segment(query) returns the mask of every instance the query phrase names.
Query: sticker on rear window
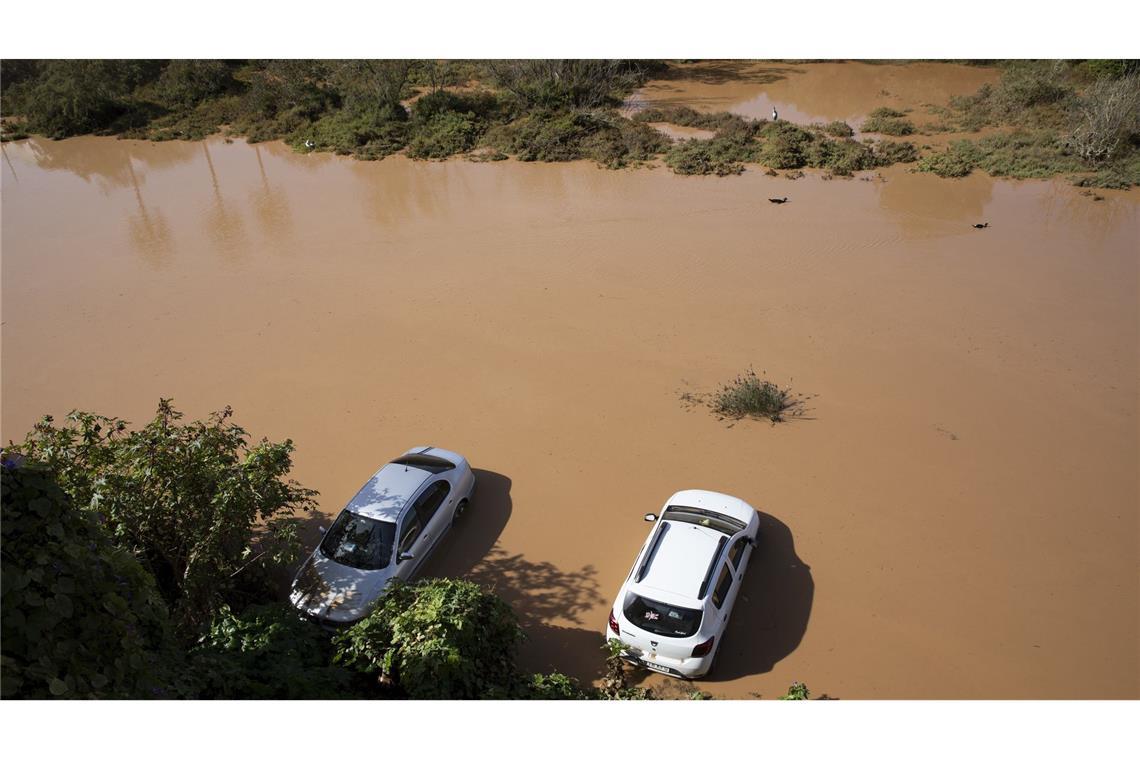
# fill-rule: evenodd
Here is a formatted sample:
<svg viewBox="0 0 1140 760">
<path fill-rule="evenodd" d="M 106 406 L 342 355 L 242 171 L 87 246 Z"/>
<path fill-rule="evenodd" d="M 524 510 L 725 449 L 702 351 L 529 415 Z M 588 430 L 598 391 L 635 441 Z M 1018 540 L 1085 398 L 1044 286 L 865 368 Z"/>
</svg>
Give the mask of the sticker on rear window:
<svg viewBox="0 0 1140 760">
<path fill-rule="evenodd" d="M 644 617 L 648 620 L 656 620 L 659 618 L 659 614 L 651 610 L 646 611 Z"/>
</svg>

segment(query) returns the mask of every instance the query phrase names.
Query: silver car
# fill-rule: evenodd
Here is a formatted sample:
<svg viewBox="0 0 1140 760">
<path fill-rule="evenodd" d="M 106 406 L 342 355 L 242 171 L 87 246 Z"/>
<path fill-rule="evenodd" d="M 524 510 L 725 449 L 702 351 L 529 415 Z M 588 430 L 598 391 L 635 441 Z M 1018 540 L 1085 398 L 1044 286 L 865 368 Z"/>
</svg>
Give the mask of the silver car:
<svg viewBox="0 0 1140 760">
<path fill-rule="evenodd" d="M 475 487 L 475 477 L 466 459 L 457 453 L 431 446 L 412 448 L 376 472 L 342 510 L 309 558 L 302 565 L 293 581 L 289 599 L 300 612 L 328 627 L 346 627 L 369 615 L 393 578 L 410 582 L 471 500 Z"/>
</svg>

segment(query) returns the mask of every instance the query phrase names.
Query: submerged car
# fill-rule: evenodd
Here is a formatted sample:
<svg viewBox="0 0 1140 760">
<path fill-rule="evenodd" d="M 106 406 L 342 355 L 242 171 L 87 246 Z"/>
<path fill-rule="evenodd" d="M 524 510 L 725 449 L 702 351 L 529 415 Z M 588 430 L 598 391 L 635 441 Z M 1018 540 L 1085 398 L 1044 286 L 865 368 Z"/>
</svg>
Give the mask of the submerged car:
<svg viewBox="0 0 1140 760">
<path fill-rule="evenodd" d="M 476 480 L 467 460 L 455 452 L 431 446 L 412 448 L 377 471 L 352 498 L 325 532 L 319 545 L 301 567 L 292 584 L 290 600 L 299 611 L 329 628 L 348 627 L 369 614 L 394 578 L 410 582 L 471 500 Z"/>
<path fill-rule="evenodd" d="M 644 519 L 655 523 L 610 612 L 607 640 L 618 640 L 627 647 L 622 657 L 636 665 L 679 678 L 694 679 L 708 674 L 723 641 L 724 633 L 759 532 L 759 517 L 755 509 L 741 499 L 712 491 L 684 490 L 672 495 L 659 515 L 647 514 Z"/>
</svg>

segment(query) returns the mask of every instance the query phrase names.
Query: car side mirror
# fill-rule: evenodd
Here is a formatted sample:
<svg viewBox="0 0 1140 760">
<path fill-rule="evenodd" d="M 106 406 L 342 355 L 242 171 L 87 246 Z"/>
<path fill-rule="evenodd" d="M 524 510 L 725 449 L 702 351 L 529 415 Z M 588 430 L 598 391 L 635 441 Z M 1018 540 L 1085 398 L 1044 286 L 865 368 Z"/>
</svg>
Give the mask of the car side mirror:
<svg viewBox="0 0 1140 760">
<path fill-rule="evenodd" d="M 411 560 L 415 558 L 414 554 L 410 552 L 401 552 L 398 556 L 398 563 L 406 560 Z"/>
<path fill-rule="evenodd" d="M 644 521 L 649 522 L 655 522 L 657 519 L 657 515 L 653 513 L 646 513 L 644 516 Z"/>
</svg>

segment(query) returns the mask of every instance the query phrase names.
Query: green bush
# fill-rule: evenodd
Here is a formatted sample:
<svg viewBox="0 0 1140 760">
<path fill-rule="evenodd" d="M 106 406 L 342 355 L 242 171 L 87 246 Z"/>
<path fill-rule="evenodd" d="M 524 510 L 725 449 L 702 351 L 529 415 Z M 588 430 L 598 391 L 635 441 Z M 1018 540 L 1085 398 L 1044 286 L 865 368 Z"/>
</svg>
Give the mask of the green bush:
<svg viewBox="0 0 1140 760">
<path fill-rule="evenodd" d="M 29 463 L 13 468 L 8 461 L 2 471 L 2 566 L 0 572 L 2 591 L 0 690 L 4 698 L 91 697 L 141 698 L 164 694 L 167 631 L 167 612 L 152 578 L 128 552 L 115 546 L 95 515 L 76 508 L 47 468 Z"/>
<path fill-rule="evenodd" d="M 233 76 L 233 66 L 225 61 L 215 60 L 193 60 L 177 59 L 169 62 L 162 71 L 155 85 L 155 90 L 161 102 L 168 107 L 183 109 L 192 109 L 204 101 L 226 93 L 236 86 Z"/>
<path fill-rule="evenodd" d="M 913 143 L 906 141 L 884 141 L 874 143 L 873 149 L 877 166 L 887 166 L 897 163 L 908 163 L 916 161 L 919 156 L 918 148 Z"/>
<path fill-rule="evenodd" d="M 329 639 L 316 625 L 302 619 L 292 607 L 284 602 L 251 606 L 238 615 L 224 606 L 218 612 L 190 655 L 190 678 L 195 681 L 195 696 L 202 698 L 237 699 L 330 699 L 351 696 L 358 685 L 352 672 L 330 665 L 334 650 Z"/>
<path fill-rule="evenodd" d="M 868 145 L 848 139 L 837 140 L 819 139 L 807 145 L 804 154 L 806 164 L 811 167 L 828 169 L 836 175 L 849 176 L 855 172 L 874 168 L 882 164 Z"/>
<path fill-rule="evenodd" d="M 758 158 L 760 163 L 773 169 L 797 169 L 807 165 L 807 151 L 814 138 L 811 132 L 789 122 L 777 121 L 763 125 L 761 132 L 764 143 Z"/>
<path fill-rule="evenodd" d="M 539 700 L 586 700 L 599 698 L 595 689 L 582 687 L 577 680 L 563 674 L 556 672 L 548 675 L 542 674 L 534 674 L 526 684 L 519 696 L 524 699 Z"/>
<path fill-rule="evenodd" d="M 351 628 L 337 636 L 335 662 L 360 672 L 391 678 L 413 699 L 448 699 L 500 698 L 510 694 L 519 680 L 514 658 L 523 635 L 513 611 L 502 599 L 467 581 L 448 579 L 428 579 L 410 585 L 397 583 L 391 586 L 373 613 Z"/>
<path fill-rule="evenodd" d="M 436 114 L 425 122 L 416 123 L 414 135 L 409 142 L 407 153 L 410 157 L 417 159 L 440 159 L 469 150 L 474 147 L 482 131 L 474 113 L 459 113 L 452 111 L 445 111 Z"/>
<path fill-rule="evenodd" d="M 611 115 L 603 119 L 600 127 L 583 140 L 582 149 L 584 156 L 603 166 L 614 169 L 621 168 L 632 163 L 647 161 L 668 147 L 670 141 L 656 130 L 646 125 Z"/>
<path fill-rule="evenodd" d="M 797 701 L 808 700 L 810 697 L 810 692 L 807 685 L 795 680 L 789 687 L 786 694 L 777 698 L 778 700 L 787 701 Z"/>
<path fill-rule="evenodd" d="M 862 131 L 869 133 L 879 133 L 894 136 L 905 136 L 915 133 L 915 128 L 912 122 L 904 118 L 905 114 L 900 111 L 885 107 L 880 107 L 872 111 L 862 125 Z"/>
<path fill-rule="evenodd" d="M 801 402 L 790 390 L 781 388 L 769 381 L 756 375 L 754 371 L 750 369 L 734 380 L 716 390 L 711 396 L 710 405 L 714 413 L 730 419 L 739 419 L 747 417 L 768 419 L 774 423 L 782 421 L 788 416 L 798 416 L 802 410 Z"/>
<path fill-rule="evenodd" d="M 953 142 L 943 151 L 924 156 L 919 159 L 916 167 L 919 171 L 933 173 L 941 177 L 954 178 L 967 176 L 976 166 L 980 158 L 980 154 L 975 145 L 969 141 L 963 140 Z"/>
<path fill-rule="evenodd" d="M 76 411 L 57 429 L 46 416 L 14 451 L 47 464 L 76 505 L 99 514 L 119 546 L 135 554 L 154 575 L 161 592 L 185 627 L 206 621 L 221 603 L 267 594 L 270 572 L 294 561 L 300 551 L 295 522 L 291 519 L 298 509 L 311 509 L 315 493 L 286 478 L 291 468 L 292 442 L 247 444 L 247 431 L 229 421 L 233 411 L 228 408 L 203 421 L 180 424 L 181 415 L 163 398 L 154 419 L 138 430 L 129 431 L 124 421 Z"/>
<path fill-rule="evenodd" d="M 756 161 L 760 146 L 727 139 L 716 138 L 708 140 L 682 140 L 673 144 L 665 154 L 664 161 L 675 173 L 685 175 L 697 175 L 712 174 L 723 176 L 742 173 L 744 169 L 743 162 Z"/>
<path fill-rule="evenodd" d="M 727 112 L 703 113 L 686 106 L 675 106 L 666 108 L 653 108 L 645 109 L 634 114 L 633 120 L 646 123 L 651 122 L 671 123 L 676 125 L 712 131 L 719 131 L 746 124 L 754 123 L 738 115 Z"/>
<path fill-rule="evenodd" d="M 854 136 L 854 131 L 846 122 L 836 120 L 823 125 L 820 128 L 824 133 L 834 137 L 845 138 Z"/>
</svg>

